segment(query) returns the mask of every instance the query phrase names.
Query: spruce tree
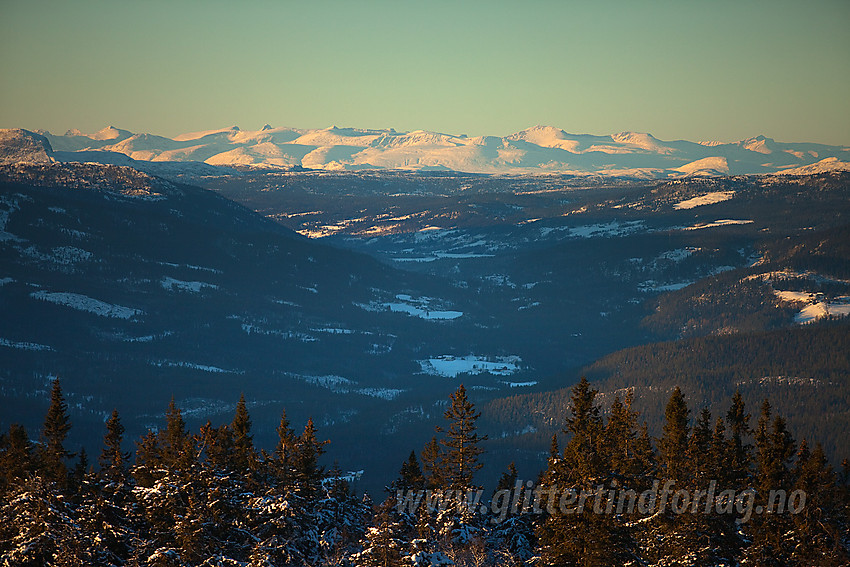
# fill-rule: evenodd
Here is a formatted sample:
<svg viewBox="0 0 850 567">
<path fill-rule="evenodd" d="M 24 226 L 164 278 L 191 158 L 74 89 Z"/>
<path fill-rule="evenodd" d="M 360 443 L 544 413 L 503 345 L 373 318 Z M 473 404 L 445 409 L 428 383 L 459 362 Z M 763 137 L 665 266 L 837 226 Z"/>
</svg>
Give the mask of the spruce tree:
<svg viewBox="0 0 850 567">
<path fill-rule="evenodd" d="M 727 424 L 730 434 L 727 462 L 729 480 L 734 484 L 733 488 L 744 487 L 750 474 L 752 446 L 745 441 L 751 432 L 749 425 L 750 414 L 746 413 L 744 402 L 739 390 L 736 390 L 733 396 L 731 406 L 727 413 Z"/>
<path fill-rule="evenodd" d="M 559 480 L 568 483 L 592 482 L 602 476 L 605 465 L 603 457 L 600 452 L 601 437 L 603 432 L 603 425 L 599 407 L 594 403 L 598 391 L 591 388 L 586 378 L 582 376 L 579 383 L 572 389 L 570 411 L 572 415 L 566 419 L 567 423 L 564 433 L 571 436 L 564 450 L 563 461 L 566 473 L 566 477 Z"/>
<path fill-rule="evenodd" d="M 106 423 L 107 431 L 104 437 L 104 446 L 99 459 L 102 474 L 108 479 L 113 481 L 123 479 L 125 474 L 125 464 L 130 454 L 123 452 L 121 446 L 125 429 L 121 423 L 117 409 L 114 409 L 110 417 Z"/>
<path fill-rule="evenodd" d="M 694 426 L 687 446 L 687 467 L 690 480 L 697 486 L 702 486 L 710 480 L 713 467 L 711 460 L 711 445 L 713 432 L 711 425 L 711 413 L 709 409 L 703 407 Z"/>
<path fill-rule="evenodd" d="M 294 469 L 296 481 L 295 491 L 309 499 L 315 496 L 320 486 L 324 475 L 323 468 L 319 466 L 318 459 L 325 451 L 324 447 L 330 441 L 318 441 L 317 431 L 311 417 L 307 424 L 297 442 L 294 463 Z"/>
<path fill-rule="evenodd" d="M 425 478 L 416 455 L 415 451 L 412 450 L 407 460 L 403 463 L 399 473 L 399 477 L 395 480 L 391 486 L 391 490 L 398 491 L 421 490 L 425 488 Z"/>
<path fill-rule="evenodd" d="M 297 445 L 297 438 L 290 424 L 284 408 L 281 414 L 280 422 L 276 430 L 278 435 L 278 441 L 274 453 L 274 467 L 278 479 L 285 488 L 293 477 L 292 471 L 294 464 Z"/>
<path fill-rule="evenodd" d="M 474 474 L 484 464 L 479 462 L 478 457 L 485 451 L 479 446 L 481 442 L 487 439 L 486 435 L 482 436 L 477 433 L 476 421 L 480 416 L 480 412 L 476 412 L 474 406 L 467 397 L 465 388 L 462 383 L 457 390 L 450 396 L 451 404 L 444 414 L 444 418 L 449 421 L 449 425 L 441 442 L 445 450 L 443 454 L 443 467 L 446 477 L 446 482 L 449 488 L 458 489 L 471 488 Z"/>
<path fill-rule="evenodd" d="M 430 489 L 440 489 L 445 488 L 446 475 L 443 469 L 443 459 L 442 450 L 436 437 L 433 437 L 424 447 L 421 453 L 421 457 L 423 472 L 426 482 L 426 487 Z"/>
<path fill-rule="evenodd" d="M 679 481 L 684 481 L 687 466 L 686 459 L 686 454 L 688 442 L 688 421 L 689 411 L 683 395 L 679 387 L 675 387 L 665 409 L 665 422 L 663 426 L 663 433 L 659 443 L 659 447 L 666 477 Z"/>
<path fill-rule="evenodd" d="M 232 466 L 237 470 L 245 471 L 255 466 L 256 462 L 256 454 L 254 448 L 252 435 L 250 433 L 252 424 L 247 409 L 244 394 L 241 394 L 231 426 L 233 443 L 233 461 Z"/>
<path fill-rule="evenodd" d="M 8 434 L 0 435 L 0 492 L 9 486 L 24 479 L 32 467 L 32 445 L 24 427 L 16 422 L 10 425 Z"/>
<path fill-rule="evenodd" d="M 46 478 L 64 486 L 67 479 L 67 468 L 64 460 L 71 455 L 64 447 L 64 442 L 71 427 L 68 415 L 68 408 L 63 396 L 60 381 L 57 377 L 53 382 L 51 393 L 51 401 L 45 419 L 41 435 L 42 441 L 40 453 L 41 469 L 44 473 Z"/>
<path fill-rule="evenodd" d="M 518 473 L 514 462 L 512 461 L 508 467 L 507 471 L 502 474 L 498 481 L 496 491 L 507 490 L 514 490 L 518 477 Z"/>
<path fill-rule="evenodd" d="M 184 469 L 189 467 L 194 459 L 191 440 L 180 409 L 176 407 L 173 395 L 166 414 L 166 429 L 160 433 L 160 444 L 163 462 L 169 469 Z"/>
<path fill-rule="evenodd" d="M 591 500 L 582 507 L 563 511 L 557 510 L 546 518 L 538 530 L 544 564 L 559 565 L 602 565 L 622 563 L 629 554 L 629 545 L 624 530 L 615 524 L 611 516 L 593 512 L 595 501 Z M 605 457 L 603 438 L 604 429 L 599 408 L 594 401 L 597 393 L 583 376 L 579 383 L 572 388 L 570 410 L 565 433 L 571 436 L 564 450 L 563 459 L 552 460 L 543 478 L 548 490 L 557 489 L 559 498 L 566 490 L 584 491 L 592 494 L 597 486 L 611 480 L 611 472 Z M 604 510 L 607 504 L 601 503 Z"/>
</svg>

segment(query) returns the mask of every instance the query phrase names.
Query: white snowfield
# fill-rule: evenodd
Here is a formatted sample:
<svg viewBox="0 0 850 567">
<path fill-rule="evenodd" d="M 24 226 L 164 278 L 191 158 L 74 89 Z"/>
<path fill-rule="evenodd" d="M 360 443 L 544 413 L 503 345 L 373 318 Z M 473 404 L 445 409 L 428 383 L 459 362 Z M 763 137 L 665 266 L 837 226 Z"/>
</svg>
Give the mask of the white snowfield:
<svg viewBox="0 0 850 567">
<path fill-rule="evenodd" d="M 22 350 L 39 351 L 55 351 L 52 347 L 45 345 L 36 343 L 15 341 L 3 338 L 0 338 L 0 346 Z"/>
<path fill-rule="evenodd" d="M 680 210 L 691 209 L 696 207 L 714 204 L 734 198 L 735 191 L 724 191 L 722 192 L 712 192 L 683 201 L 680 202 L 673 205 L 673 209 Z"/>
<path fill-rule="evenodd" d="M 179 280 L 169 277 L 164 277 L 160 283 L 163 288 L 172 291 L 183 291 L 195 293 L 199 293 L 204 289 L 218 289 L 217 285 L 199 281 L 185 281 Z"/>
<path fill-rule="evenodd" d="M 781 301 L 797 305 L 803 305 L 802 309 L 795 317 L 796 324 L 805 324 L 813 322 L 826 317 L 845 317 L 850 315 L 850 296 L 843 296 L 835 298 L 833 301 L 827 301 L 819 300 L 817 294 L 807 292 L 774 290 L 774 293 Z"/>
<path fill-rule="evenodd" d="M 433 307 L 434 299 L 427 297 L 414 297 L 404 294 L 399 294 L 394 297 L 399 301 L 389 302 L 372 302 L 368 304 L 364 304 L 356 303 L 355 305 L 367 311 L 388 311 L 396 313 L 402 313 L 412 316 L 428 320 L 454 320 L 464 315 L 462 311 L 438 309 Z"/>
<path fill-rule="evenodd" d="M 259 130 L 242 130 L 235 126 L 179 135 L 171 138 L 145 133 L 135 133 L 111 127 L 92 134 L 70 131 L 63 135 L 41 132 L 61 161 L 73 161 L 75 152 L 80 155 L 78 161 L 140 160 L 151 166 L 168 167 L 181 164 L 214 169 L 218 166 L 244 166 L 266 168 L 290 168 L 294 166 L 328 170 L 394 169 L 417 170 L 449 170 L 482 173 L 565 173 L 584 175 L 627 175 L 654 178 L 771 173 L 797 174 L 801 172 L 846 169 L 850 160 L 850 148 L 808 143 L 784 143 L 762 136 L 726 143 L 696 143 L 688 141 L 662 141 L 647 133 L 625 132 L 608 135 L 573 134 L 552 126 L 537 126 L 503 137 L 457 135 L 425 131 L 399 132 L 392 129 L 369 129 L 332 127 L 320 129 L 273 128 L 267 125 Z M 41 159 L 53 159 L 52 154 L 33 142 L 22 149 Z"/>
<path fill-rule="evenodd" d="M 516 372 L 520 369 L 521 358 L 517 356 L 495 357 L 485 357 L 470 355 L 460 357 L 449 355 L 443 355 L 419 361 L 423 373 L 428 374 L 447 377 L 455 377 L 463 373 L 475 374 L 488 373 L 501 376 L 508 376 Z"/>
<path fill-rule="evenodd" d="M 80 294 L 65 292 L 50 292 L 41 290 L 29 294 L 32 298 L 49 302 L 69 307 L 77 310 L 89 312 L 102 317 L 108 317 L 128 320 L 145 313 L 141 310 L 112 304 Z"/>
</svg>

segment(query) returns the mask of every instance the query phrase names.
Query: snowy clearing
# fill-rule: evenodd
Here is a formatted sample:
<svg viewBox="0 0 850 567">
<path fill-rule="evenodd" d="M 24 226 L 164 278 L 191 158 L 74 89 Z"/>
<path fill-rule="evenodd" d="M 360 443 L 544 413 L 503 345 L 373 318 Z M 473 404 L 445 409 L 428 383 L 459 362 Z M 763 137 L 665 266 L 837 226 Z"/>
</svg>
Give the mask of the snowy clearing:
<svg viewBox="0 0 850 567">
<path fill-rule="evenodd" d="M 751 224 L 755 221 L 751 220 L 727 219 L 719 219 L 715 221 L 707 223 L 701 223 L 688 227 L 683 227 L 683 230 L 698 230 L 715 227 L 723 226 Z"/>
<path fill-rule="evenodd" d="M 735 191 L 723 191 L 721 192 L 713 192 L 676 203 L 673 206 L 674 209 L 679 210 L 691 209 L 700 206 L 715 204 L 721 202 L 732 199 L 735 194 Z"/>
<path fill-rule="evenodd" d="M 460 373 L 479 374 L 486 372 L 495 375 L 506 376 L 518 371 L 521 358 L 517 356 L 495 357 L 485 357 L 470 355 L 459 357 L 448 355 L 442 355 L 425 360 L 418 361 L 423 373 L 433 375 L 448 377 L 457 377 Z"/>
<path fill-rule="evenodd" d="M 36 343 L 12 341 L 4 338 L 0 338 L 0 346 L 1 346 L 23 350 L 38 351 L 55 351 L 52 347 Z"/>
<path fill-rule="evenodd" d="M 165 277 L 161 280 L 160 284 L 163 288 L 172 291 L 185 291 L 194 293 L 198 293 L 205 288 L 214 289 L 218 289 L 218 285 L 197 281 L 185 281 L 179 280 L 169 277 Z"/>
<path fill-rule="evenodd" d="M 145 314 L 142 310 L 111 304 L 80 294 L 65 292 L 56 292 L 38 291 L 30 294 L 31 298 L 50 302 L 83 311 L 89 312 L 102 317 L 107 317 L 125 319 L 130 319 L 138 315 Z"/>
<path fill-rule="evenodd" d="M 178 361 L 152 361 L 151 364 L 158 367 L 167 367 L 184 368 L 213 373 L 222 373 L 237 374 L 242 373 L 232 370 L 227 370 L 214 366 Z"/>
</svg>

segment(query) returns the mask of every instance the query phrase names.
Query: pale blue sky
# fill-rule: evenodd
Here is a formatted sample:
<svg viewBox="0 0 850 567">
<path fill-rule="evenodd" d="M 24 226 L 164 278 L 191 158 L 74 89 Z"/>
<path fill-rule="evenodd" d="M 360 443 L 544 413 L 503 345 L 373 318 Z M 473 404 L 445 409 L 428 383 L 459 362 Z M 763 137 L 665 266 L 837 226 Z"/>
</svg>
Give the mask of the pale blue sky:
<svg viewBox="0 0 850 567">
<path fill-rule="evenodd" d="M 576 133 L 607 134 L 627 130 L 649 132 L 662 139 L 734 141 L 761 133 L 782 141 L 808 141 L 850 145 L 850 0 L 758 1 L 435 2 L 137 1 L 76 1 L 0 0 L 0 127 L 95 131 L 109 124 L 135 131 L 169 135 L 236 124 L 246 130 L 264 125 L 319 128 L 331 125 L 404 130 L 426 129 L 454 134 L 504 135 L 541 123 Z"/>
</svg>

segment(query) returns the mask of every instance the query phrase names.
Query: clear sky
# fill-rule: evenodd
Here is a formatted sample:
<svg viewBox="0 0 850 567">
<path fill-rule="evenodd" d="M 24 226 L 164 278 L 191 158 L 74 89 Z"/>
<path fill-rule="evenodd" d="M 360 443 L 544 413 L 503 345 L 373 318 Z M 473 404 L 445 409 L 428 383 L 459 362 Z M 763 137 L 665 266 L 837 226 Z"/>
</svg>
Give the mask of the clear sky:
<svg viewBox="0 0 850 567">
<path fill-rule="evenodd" d="M 93 132 L 107 125 L 170 136 L 183 132 L 236 125 L 257 130 L 265 124 L 306 128 L 342 126 L 501 136 L 538 124 L 557 126 L 571 133 L 608 134 L 627 130 L 649 132 L 661 139 L 733 141 L 762 134 L 784 141 L 807 141 L 850 145 L 850 0 L 574 1 L 390 1 L 386 2 L 157 0 L 64 1 L 0 0 L 0 127 Z"/>
</svg>

